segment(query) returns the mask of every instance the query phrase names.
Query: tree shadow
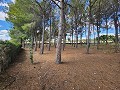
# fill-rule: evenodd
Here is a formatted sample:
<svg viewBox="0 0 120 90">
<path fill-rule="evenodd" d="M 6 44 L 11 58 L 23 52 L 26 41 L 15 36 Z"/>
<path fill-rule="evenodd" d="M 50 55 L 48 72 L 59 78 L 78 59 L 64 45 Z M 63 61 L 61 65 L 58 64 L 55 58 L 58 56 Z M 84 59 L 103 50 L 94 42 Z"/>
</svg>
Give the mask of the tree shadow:
<svg viewBox="0 0 120 90">
<path fill-rule="evenodd" d="M 34 62 L 33 65 L 41 64 L 40 63 L 40 62 Z"/>
<path fill-rule="evenodd" d="M 22 48 L 21 48 L 20 52 L 18 54 L 15 58 L 16 59 L 12 60 L 12 63 L 17 63 L 15 62 L 20 63 L 24 61 L 25 61 L 26 57 L 26 50 Z"/>
</svg>

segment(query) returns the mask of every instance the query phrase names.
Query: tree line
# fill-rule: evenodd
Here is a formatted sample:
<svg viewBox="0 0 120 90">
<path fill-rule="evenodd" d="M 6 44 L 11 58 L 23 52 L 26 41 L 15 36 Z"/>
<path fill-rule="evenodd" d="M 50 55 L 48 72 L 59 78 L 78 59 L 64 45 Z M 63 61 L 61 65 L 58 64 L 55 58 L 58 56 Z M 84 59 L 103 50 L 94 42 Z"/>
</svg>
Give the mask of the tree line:
<svg viewBox="0 0 120 90">
<path fill-rule="evenodd" d="M 54 39 L 54 45 L 56 49 L 56 63 L 59 64 L 61 63 L 61 51 L 64 50 L 66 42 L 66 37 L 68 32 L 71 36 L 71 45 L 75 47 L 76 48 L 78 48 L 79 36 L 80 34 L 80 41 L 82 44 L 82 38 L 84 33 L 86 37 L 86 52 L 89 53 L 90 44 L 90 37 L 93 31 L 94 39 L 97 37 L 97 49 L 99 49 L 100 41 L 102 36 L 100 36 L 101 28 L 105 28 L 106 32 L 105 38 L 102 39 L 106 41 L 106 44 L 108 44 L 108 37 L 113 38 L 108 35 L 108 34 L 110 27 L 114 25 L 115 30 L 114 28 L 115 35 L 114 39 L 115 45 L 115 52 L 117 52 L 119 43 L 118 33 L 120 32 L 120 25 L 119 20 L 120 16 L 119 11 L 120 13 L 120 1 L 118 0 L 16 0 L 15 3 L 10 3 L 9 6 L 8 16 L 7 20 L 11 22 L 12 22 L 14 27 L 10 30 L 10 35 L 13 41 L 24 43 L 23 47 L 24 45 L 25 47 L 25 42 L 29 42 L 30 46 L 30 55 L 31 63 L 33 63 L 33 50 L 36 51 L 38 46 L 40 49 L 40 53 L 44 55 L 44 44 L 48 41 L 48 48 L 49 52 L 52 44 L 51 40 Z M 95 33 L 97 33 L 97 34 L 95 38 Z M 74 38 L 75 35 L 75 40 Z"/>
</svg>

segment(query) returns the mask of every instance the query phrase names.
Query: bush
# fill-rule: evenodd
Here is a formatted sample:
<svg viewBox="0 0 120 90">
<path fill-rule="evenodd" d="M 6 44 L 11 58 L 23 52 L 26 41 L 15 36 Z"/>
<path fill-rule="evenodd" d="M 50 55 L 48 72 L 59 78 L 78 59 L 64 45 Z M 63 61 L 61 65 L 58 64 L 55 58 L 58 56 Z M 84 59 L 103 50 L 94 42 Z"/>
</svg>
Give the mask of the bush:
<svg viewBox="0 0 120 90">
<path fill-rule="evenodd" d="M 12 42 L 8 41 L 0 41 L 0 72 L 6 68 L 7 68 L 10 63 L 14 60 L 16 56 L 19 52 L 21 48 L 21 45 L 20 44 L 16 44 Z"/>
</svg>

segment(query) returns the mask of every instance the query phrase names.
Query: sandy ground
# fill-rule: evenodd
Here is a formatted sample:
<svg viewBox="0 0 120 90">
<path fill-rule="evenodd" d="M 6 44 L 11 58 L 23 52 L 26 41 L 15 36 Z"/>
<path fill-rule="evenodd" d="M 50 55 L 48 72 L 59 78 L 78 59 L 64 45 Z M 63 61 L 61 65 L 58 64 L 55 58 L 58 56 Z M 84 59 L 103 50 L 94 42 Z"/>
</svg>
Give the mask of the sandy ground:
<svg viewBox="0 0 120 90">
<path fill-rule="evenodd" d="M 14 78 L 14 81 L 12 78 L 12 83 L 10 79 L 6 80 L 10 82 L 10 83 L 5 85 L 4 90 L 120 90 L 120 53 L 106 53 L 102 51 L 99 51 L 95 49 L 90 49 L 90 54 L 86 54 L 86 49 L 82 47 L 77 48 L 77 49 L 71 46 L 66 46 L 65 51 L 62 51 L 62 64 L 55 64 L 55 48 L 53 47 L 52 46 L 51 51 L 47 51 L 47 49 L 45 46 L 45 51 L 43 55 L 40 54 L 39 51 L 34 52 L 34 62 L 33 66 L 30 62 L 29 57 L 29 50 L 27 49 L 23 50 L 17 58 L 14 63 L 10 65 L 9 69 L 6 70 L 6 72 L 10 77 Z"/>
</svg>

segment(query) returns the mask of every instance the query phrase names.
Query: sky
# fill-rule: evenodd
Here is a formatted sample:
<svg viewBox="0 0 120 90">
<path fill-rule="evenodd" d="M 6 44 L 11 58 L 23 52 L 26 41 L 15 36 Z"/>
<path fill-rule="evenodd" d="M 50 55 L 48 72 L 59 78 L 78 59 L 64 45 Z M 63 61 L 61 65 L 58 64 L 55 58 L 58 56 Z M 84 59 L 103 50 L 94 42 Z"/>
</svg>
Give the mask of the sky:
<svg viewBox="0 0 120 90">
<path fill-rule="evenodd" d="M 3 8 L 9 8 L 8 3 L 12 3 L 11 2 L 15 3 L 15 0 L 2 0 L 3 2 L 0 1 L 0 41 L 1 39 L 4 40 L 10 40 L 9 34 L 8 34 L 10 29 L 12 28 L 12 24 L 4 19 L 6 18 L 7 16 L 8 18 L 8 15 L 2 11 L 8 12 L 6 11 L 9 11 Z M 113 24 L 109 30 L 109 34 L 111 35 L 114 35 L 115 31 L 114 33 L 114 26 Z M 102 29 L 100 35 L 102 34 L 106 34 L 106 30 L 104 29 Z M 84 33 L 83 38 L 85 38 L 85 34 Z M 93 38 L 93 35 L 90 37 Z M 109 22 L 108 23 L 109 25 Z"/>
<path fill-rule="evenodd" d="M 8 7 L 8 3 L 9 3 L 13 2 L 14 4 L 15 0 L 2 0 L 2 3 L 0 0 L 0 40 L 10 40 L 9 34 L 8 33 L 10 29 L 12 26 L 12 24 L 4 19 L 7 17 L 9 16 L 5 13 L 3 13 L 8 11 L 4 8 L 10 8 Z"/>
</svg>

